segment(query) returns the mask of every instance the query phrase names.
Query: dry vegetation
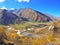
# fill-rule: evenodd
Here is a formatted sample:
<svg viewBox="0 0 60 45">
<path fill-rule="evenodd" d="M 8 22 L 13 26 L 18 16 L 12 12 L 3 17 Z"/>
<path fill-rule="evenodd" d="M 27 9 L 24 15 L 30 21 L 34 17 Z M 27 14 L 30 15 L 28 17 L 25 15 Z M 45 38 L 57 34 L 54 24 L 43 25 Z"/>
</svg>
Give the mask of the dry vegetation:
<svg viewBox="0 0 60 45">
<path fill-rule="evenodd" d="M 56 21 L 53 22 L 55 23 L 52 23 L 49 25 L 45 27 L 41 28 L 35 29 L 35 31 L 29 31 L 29 33 L 32 33 L 38 35 L 39 37 L 35 36 L 32 37 L 28 36 L 19 36 L 16 31 L 11 30 L 7 30 L 2 26 L 0 26 L 0 45 L 3 41 L 3 43 L 8 45 L 13 42 L 14 45 L 60 45 L 60 20 Z M 48 28 L 51 24 L 54 25 L 55 28 L 49 31 L 48 32 Z M 43 36 L 41 37 L 39 36 Z M 2 39 L 2 37 L 3 37 L 3 38 Z"/>
</svg>

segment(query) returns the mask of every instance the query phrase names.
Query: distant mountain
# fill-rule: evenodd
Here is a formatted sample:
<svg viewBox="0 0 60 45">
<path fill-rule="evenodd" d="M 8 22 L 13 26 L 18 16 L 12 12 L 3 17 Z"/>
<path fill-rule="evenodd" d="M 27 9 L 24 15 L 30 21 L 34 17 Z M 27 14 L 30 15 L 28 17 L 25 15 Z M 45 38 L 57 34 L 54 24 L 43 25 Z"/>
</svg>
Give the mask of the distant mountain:
<svg viewBox="0 0 60 45">
<path fill-rule="evenodd" d="M 39 12 L 35 10 L 28 8 L 21 8 L 23 9 L 19 9 L 15 14 L 20 17 L 24 17 L 22 18 L 29 20 L 27 21 L 32 21 L 43 22 L 47 22 L 55 20 L 52 16 L 45 14 L 41 12 Z"/>
<path fill-rule="evenodd" d="M 28 8 L 21 8 L 23 9 L 15 10 L 11 10 L 9 11 L 4 9 L 0 9 L 0 24 L 9 25 L 7 24 L 12 24 L 19 23 L 27 21 L 40 22 L 47 22 L 55 20 L 52 16 L 42 13 L 32 9 Z"/>
<path fill-rule="evenodd" d="M 0 24 L 4 24 L 4 25 L 17 23 L 20 22 L 17 20 L 19 20 L 18 16 L 12 13 L 7 10 L 3 9 L 5 10 L 1 9 L 0 10 Z"/>
</svg>

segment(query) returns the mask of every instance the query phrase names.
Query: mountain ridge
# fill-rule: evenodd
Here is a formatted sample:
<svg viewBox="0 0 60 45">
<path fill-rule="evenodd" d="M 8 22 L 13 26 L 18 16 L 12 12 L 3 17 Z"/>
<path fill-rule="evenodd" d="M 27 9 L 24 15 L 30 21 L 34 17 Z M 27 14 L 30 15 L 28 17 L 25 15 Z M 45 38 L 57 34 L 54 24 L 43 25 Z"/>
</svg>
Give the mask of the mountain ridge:
<svg viewBox="0 0 60 45">
<path fill-rule="evenodd" d="M 51 21 L 50 20 L 53 20 L 53 19 L 51 19 L 49 16 L 46 15 L 47 15 L 41 12 L 39 12 L 30 8 L 23 8 L 17 11 L 16 13 L 16 15 L 20 16 L 20 17 L 24 17 L 28 19 L 28 18 L 31 18 L 29 20 L 35 21 L 34 20 L 42 21 L 42 22 L 46 22 L 46 21 L 48 22 L 47 20 Z M 46 20 L 45 21 L 42 21 L 44 17 Z M 39 17 L 40 19 L 38 19 Z M 31 17 L 32 17 L 32 18 Z M 35 18 L 34 17 L 35 17 Z M 33 18 L 34 18 L 34 19 Z M 42 19 L 41 18 L 42 18 Z"/>
<path fill-rule="evenodd" d="M 46 22 L 53 21 L 54 18 L 52 18 L 41 12 L 39 12 L 30 8 L 23 8 L 16 11 L 14 9 L 13 11 L 9 11 L 5 9 L 0 9 L 0 23 L 3 24 L 13 24 L 23 22 L 27 21 L 38 22 Z"/>
</svg>

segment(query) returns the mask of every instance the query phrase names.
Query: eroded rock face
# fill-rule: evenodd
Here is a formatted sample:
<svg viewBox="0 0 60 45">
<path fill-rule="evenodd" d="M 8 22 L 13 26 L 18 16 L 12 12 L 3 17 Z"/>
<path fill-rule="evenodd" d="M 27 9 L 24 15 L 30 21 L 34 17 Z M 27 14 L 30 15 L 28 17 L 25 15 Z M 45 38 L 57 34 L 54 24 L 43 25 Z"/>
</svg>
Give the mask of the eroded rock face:
<svg viewBox="0 0 60 45">
<path fill-rule="evenodd" d="M 53 20 L 50 16 L 46 16 L 48 15 L 42 13 L 35 10 L 33 10 L 29 8 L 23 8 L 19 10 L 18 10 L 15 14 L 20 17 L 26 19 L 28 21 L 34 21 L 43 22 L 47 22 Z"/>
</svg>

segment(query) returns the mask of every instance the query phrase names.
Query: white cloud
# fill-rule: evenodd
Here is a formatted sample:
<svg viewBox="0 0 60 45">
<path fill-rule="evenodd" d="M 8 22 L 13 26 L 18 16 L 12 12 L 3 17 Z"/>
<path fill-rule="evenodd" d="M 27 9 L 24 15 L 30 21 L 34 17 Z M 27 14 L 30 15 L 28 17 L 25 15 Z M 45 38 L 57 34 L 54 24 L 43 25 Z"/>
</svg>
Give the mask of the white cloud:
<svg viewBox="0 0 60 45">
<path fill-rule="evenodd" d="M 4 2 L 6 0 L 0 0 L 0 2 Z"/>
<path fill-rule="evenodd" d="M 29 2 L 31 0 L 22 0 L 25 2 Z"/>
<path fill-rule="evenodd" d="M 22 0 L 18 0 L 18 2 L 22 2 Z"/>
<path fill-rule="evenodd" d="M 14 10 L 14 8 L 10 8 L 10 10 Z"/>
<path fill-rule="evenodd" d="M 23 2 L 29 2 L 31 0 L 16 0 L 14 1 Z"/>
<path fill-rule="evenodd" d="M 3 6 L 1 9 L 7 9 L 7 8 Z"/>
</svg>

